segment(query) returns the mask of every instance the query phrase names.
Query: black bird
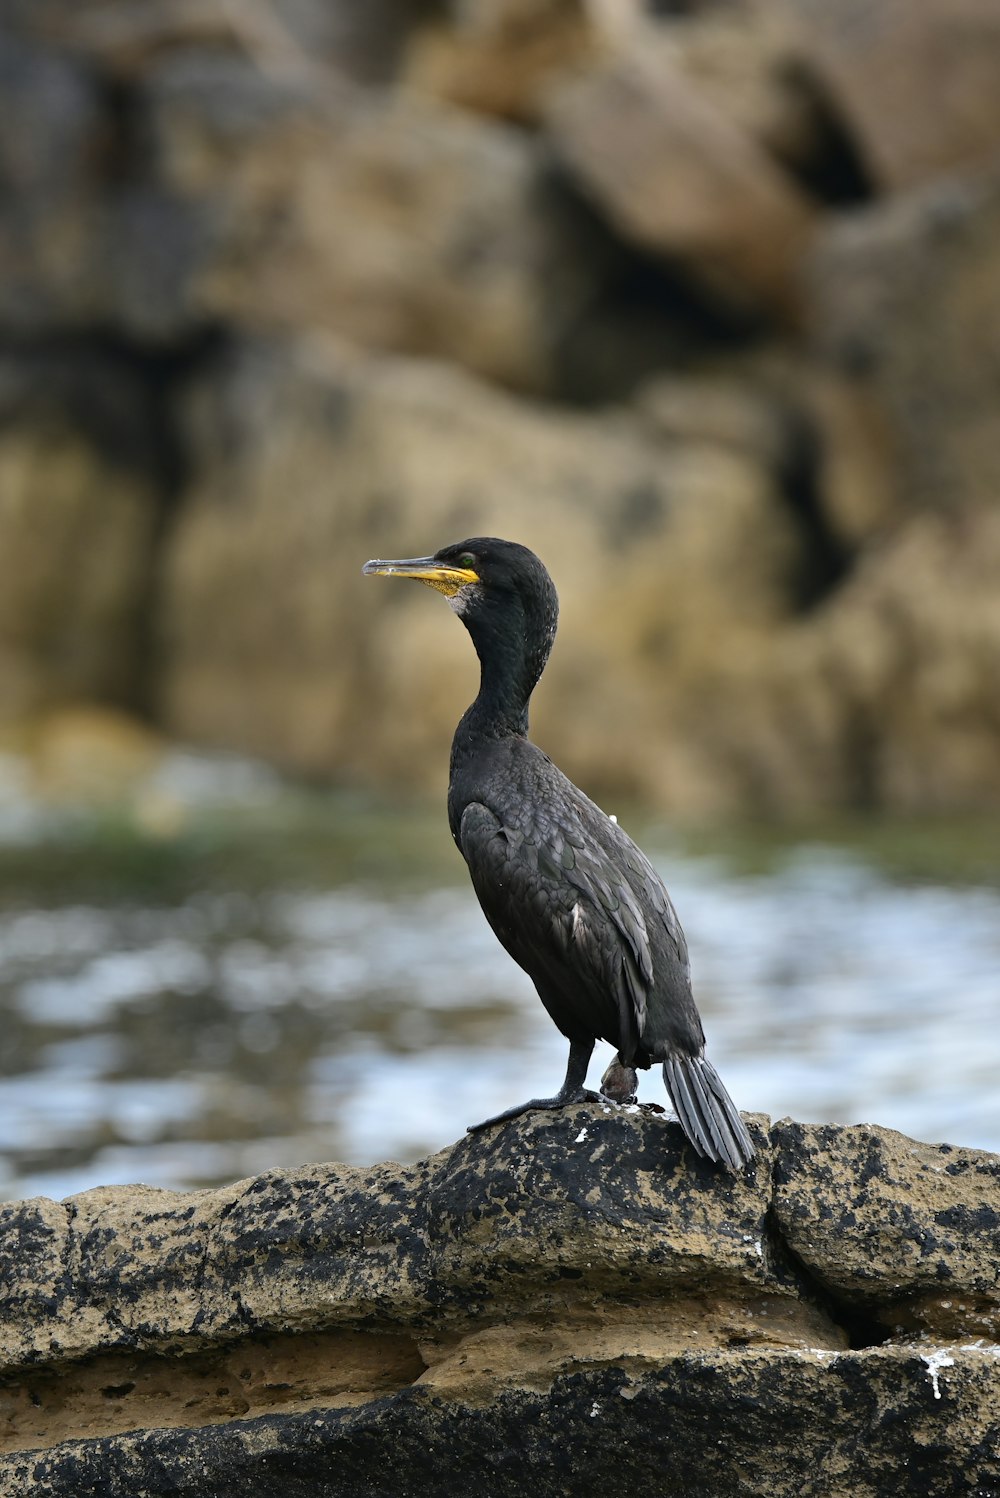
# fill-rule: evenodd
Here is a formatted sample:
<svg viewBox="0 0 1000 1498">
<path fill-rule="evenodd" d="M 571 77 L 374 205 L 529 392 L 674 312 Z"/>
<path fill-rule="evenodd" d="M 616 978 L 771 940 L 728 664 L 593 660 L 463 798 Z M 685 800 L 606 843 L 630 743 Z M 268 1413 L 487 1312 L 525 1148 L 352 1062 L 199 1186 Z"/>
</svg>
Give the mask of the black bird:
<svg viewBox="0 0 1000 1498">
<path fill-rule="evenodd" d="M 550 1017 L 571 1043 L 566 1078 L 555 1097 L 531 1100 L 473 1127 L 479 1130 L 532 1109 L 560 1107 L 597 1096 L 583 1087 L 597 1037 L 610 1042 L 619 1052 L 604 1078 L 605 1095 L 620 1100 L 634 1093 L 635 1069 L 662 1062 L 664 1081 L 685 1133 L 698 1153 L 738 1171 L 755 1152 L 741 1117 L 704 1051 L 704 1034 L 692 994 L 686 940 L 667 891 L 648 860 L 618 824 L 580 791 L 528 737 L 528 702 L 549 656 L 557 628 L 558 596 L 548 572 L 533 552 L 518 544 L 493 538 L 475 538 L 444 547 L 432 557 L 366 563 L 363 572 L 417 579 L 445 595 L 472 637 L 481 665 L 480 691 L 458 725 L 452 744 L 448 801 L 449 824 L 487 919 L 500 942 L 531 978 Z"/>
</svg>

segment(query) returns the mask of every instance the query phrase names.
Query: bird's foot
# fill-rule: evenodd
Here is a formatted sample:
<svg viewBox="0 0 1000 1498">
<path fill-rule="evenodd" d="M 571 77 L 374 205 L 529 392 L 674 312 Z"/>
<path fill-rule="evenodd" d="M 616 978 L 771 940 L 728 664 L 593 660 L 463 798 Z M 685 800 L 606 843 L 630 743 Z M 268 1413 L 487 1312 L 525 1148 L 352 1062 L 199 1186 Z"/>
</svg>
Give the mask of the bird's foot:
<svg viewBox="0 0 1000 1498">
<path fill-rule="evenodd" d="M 636 1070 L 615 1059 L 608 1066 L 601 1080 L 600 1094 L 603 1099 L 619 1105 L 630 1104 L 636 1102 L 638 1078 Z"/>
<path fill-rule="evenodd" d="M 535 1110 L 554 1110 L 577 1103 L 600 1101 L 599 1094 L 584 1088 L 579 1088 L 568 1091 L 564 1089 L 553 1097 L 532 1099 L 481 1122 L 467 1127 L 467 1133 L 480 1132 L 490 1127 L 516 1118 L 527 1112 Z"/>
</svg>

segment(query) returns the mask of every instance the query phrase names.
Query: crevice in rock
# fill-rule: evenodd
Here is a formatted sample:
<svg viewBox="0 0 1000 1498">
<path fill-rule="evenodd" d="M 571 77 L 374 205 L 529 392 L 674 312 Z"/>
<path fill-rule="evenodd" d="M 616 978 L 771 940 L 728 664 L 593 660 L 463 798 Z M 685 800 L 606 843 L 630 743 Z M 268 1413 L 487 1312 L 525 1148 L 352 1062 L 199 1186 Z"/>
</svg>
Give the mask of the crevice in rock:
<svg viewBox="0 0 1000 1498">
<path fill-rule="evenodd" d="M 142 601 L 134 619 L 132 656 L 126 680 L 111 702 L 147 718 L 155 717 L 156 620 L 165 547 L 190 475 L 189 457 L 182 434 L 178 408 L 182 388 L 228 340 L 220 327 L 204 326 L 171 345 L 159 346 L 138 343 L 109 328 L 96 327 L 78 334 L 23 340 L 0 340 L 0 423 L 22 424 L 27 420 L 69 421 L 108 463 L 144 478 L 155 508 L 146 559 L 146 573 L 137 591 Z"/>
<path fill-rule="evenodd" d="M 809 143 L 809 151 L 797 157 L 782 155 L 782 165 L 809 196 L 819 203 L 844 208 L 870 202 L 876 195 L 876 187 L 851 131 L 821 81 L 802 65 L 790 64 L 783 72 L 782 85 L 798 98 L 804 128 L 802 133 Z"/>
<path fill-rule="evenodd" d="M 142 104 L 140 92 L 126 80 L 105 75 L 102 80 L 101 99 L 103 105 L 104 125 L 101 143 L 100 168 L 105 184 L 113 190 L 142 179 L 144 175 L 145 153 L 143 141 Z"/>
<path fill-rule="evenodd" d="M 183 436 L 179 405 L 184 386 L 215 356 L 231 336 L 218 327 L 205 327 L 175 346 L 155 351 L 121 342 L 115 351 L 144 385 L 148 404 L 150 437 L 149 455 L 157 499 L 156 517 L 143 596 L 146 603 L 138 621 L 139 638 L 137 646 L 138 675 L 133 685 L 133 707 L 146 718 L 155 720 L 157 707 L 158 657 L 161 646 L 157 630 L 168 540 L 181 510 L 183 495 L 191 475 L 190 455 Z"/>
<path fill-rule="evenodd" d="M 850 1350 L 861 1350 L 887 1343 L 892 1336 L 867 1308 L 851 1303 L 831 1289 L 814 1271 L 797 1252 L 786 1237 L 775 1204 L 775 1197 L 781 1160 L 780 1145 L 775 1141 L 770 1176 L 770 1200 L 764 1217 L 773 1268 L 779 1279 L 789 1280 L 796 1285 L 802 1298 L 811 1303 L 842 1330 L 847 1339 Z"/>
<path fill-rule="evenodd" d="M 568 178 L 553 170 L 553 190 L 558 192 L 576 221 L 581 252 L 607 265 L 600 291 L 567 328 L 554 351 L 548 399 L 584 409 L 625 399 L 643 382 L 662 372 L 676 372 L 700 364 L 711 355 L 754 347 L 769 330 L 765 315 L 731 306 L 699 284 L 681 264 L 635 246 L 606 221 Z"/>
<path fill-rule="evenodd" d="M 855 553 L 836 533 L 824 508 L 820 479 L 823 456 L 822 441 L 814 424 L 802 411 L 790 406 L 785 413 L 786 437 L 783 456 L 776 475 L 779 489 L 793 516 L 803 544 L 803 557 L 796 571 L 794 596 L 791 601 L 796 613 L 806 614 L 820 605 L 840 584 L 850 571 Z"/>
<path fill-rule="evenodd" d="M 795 1251 L 784 1235 L 773 1204 L 768 1208 L 766 1219 L 769 1241 L 774 1258 L 774 1266 L 778 1273 L 793 1280 L 798 1286 L 801 1296 L 825 1314 L 845 1333 L 850 1350 L 861 1350 L 889 1342 L 891 1335 L 867 1310 L 841 1298 L 818 1278 L 810 1267 Z"/>
<path fill-rule="evenodd" d="M 29 1371 L 0 1383 L 0 1453 L 51 1447 L 65 1441 L 107 1436 L 154 1427 L 168 1429 L 213 1425 L 280 1412 L 358 1405 L 410 1387 L 428 1368 L 413 1337 L 402 1333 L 335 1332 L 256 1336 L 210 1351 L 174 1356 L 151 1353 L 109 1353 Z"/>
</svg>

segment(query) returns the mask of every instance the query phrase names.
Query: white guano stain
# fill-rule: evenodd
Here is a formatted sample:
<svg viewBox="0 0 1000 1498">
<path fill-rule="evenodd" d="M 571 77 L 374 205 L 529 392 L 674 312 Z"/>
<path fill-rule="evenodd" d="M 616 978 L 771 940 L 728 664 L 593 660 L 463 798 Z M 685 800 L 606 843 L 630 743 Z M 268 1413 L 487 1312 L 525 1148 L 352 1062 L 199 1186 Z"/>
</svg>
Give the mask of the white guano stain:
<svg viewBox="0 0 1000 1498">
<path fill-rule="evenodd" d="M 573 1143 L 581 1143 L 586 1141 L 588 1136 L 587 1128 L 583 1127 Z"/>
<path fill-rule="evenodd" d="M 926 1365 L 931 1381 L 935 1400 L 940 1400 L 942 1396 L 939 1380 L 941 1371 L 947 1367 L 954 1366 L 955 1359 L 942 1349 L 927 1355 L 921 1355 L 921 1359 Z"/>
</svg>

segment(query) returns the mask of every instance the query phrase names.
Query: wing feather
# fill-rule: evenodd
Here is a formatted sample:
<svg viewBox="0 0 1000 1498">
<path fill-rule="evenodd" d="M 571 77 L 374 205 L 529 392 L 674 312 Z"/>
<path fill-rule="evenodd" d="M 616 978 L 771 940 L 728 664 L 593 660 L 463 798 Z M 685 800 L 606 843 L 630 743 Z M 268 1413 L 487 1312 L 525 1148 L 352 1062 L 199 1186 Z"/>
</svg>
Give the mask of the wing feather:
<svg viewBox="0 0 1000 1498">
<path fill-rule="evenodd" d="M 643 1032 L 648 997 L 654 982 L 653 952 L 642 905 L 612 855 L 579 829 L 547 818 L 544 824 L 512 826 L 481 802 L 472 802 L 463 810 L 458 840 L 483 910 L 502 943 L 539 984 L 539 990 L 571 975 L 576 984 L 576 1001 L 593 1012 L 607 1011 L 598 1033 L 624 1046 Z M 663 889 L 652 870 L 648 871 L 658 888 Z"/>
</svg>

